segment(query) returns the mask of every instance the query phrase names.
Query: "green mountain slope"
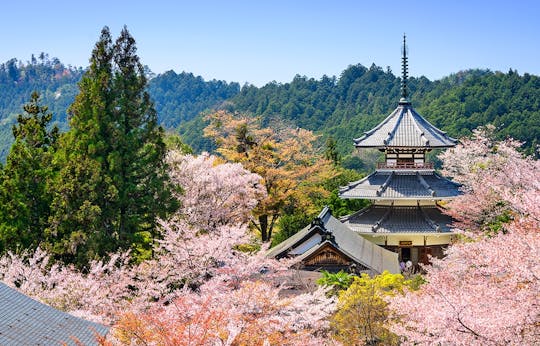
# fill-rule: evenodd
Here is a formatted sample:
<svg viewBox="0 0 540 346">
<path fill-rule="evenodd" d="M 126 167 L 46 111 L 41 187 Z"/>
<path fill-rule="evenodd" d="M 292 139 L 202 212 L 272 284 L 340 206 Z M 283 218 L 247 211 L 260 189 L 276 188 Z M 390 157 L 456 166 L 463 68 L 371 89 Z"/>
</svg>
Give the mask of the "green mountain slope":
<svg viewBox="0 0 540 346">
<path fill-rule="evenodd" d="M 77 84 L 84 72 L 82 68 L 65 67 L 56 57 L 51 59 L 43 52 L 38 59 L 32 57 L 31 61 L 25 62 L 12 59 L 0 65 L 0 162 L 4 161 L 13 140 L 11 128 L 16 121 L 16 115 L 22 111 L 22 105 L 29 101 L 32 91 L 38 91 L 43 99 L 42 104 L 48 105 L 54 117 L 52 123 L 58 125 L 61 130 L 67 129 L 67 109 L 74 100 L 79 91 Z M 152 77 L 148 84 L 148 90 L 155 104 L 160 123 L 167 129 L 173 129 L 180 123 L 192 119 L 201 112 L 214 107 L 237 94 L 240 90 L 240 84 L 214 80 L 206 81 L 201 77 L 185 72 L 177 74 L 171 70 L 163 74 Z"/>
<path fill-rule="evenodd" d="M 358 64 L 347 68 L 338 78 L 325 76 L 319 80 L 296 76 L 291 83 L 271 83 L 259 88 L 249 85 L 243 87 L 238 95 L 232 98 L 227 108 L 259 116 L 267 123 L 276 117 L 335 139 L 340 152 L 345 155 L 353 150 L 352 140 L 373 127 L 386 117 L 398 104 L 400 88 L 400 78 L 374 65 L 368 68 Z M 431 81 L 424 77 L 409 79 L 411 99 L 414 107 L 428 120 L 453 136 L 458 137 L 471 134 L 472 129 L 490 122 L 497 127 L 496 134 L 499 138 L 510 136 L 525 142 L 525 147 L 531 152 L 540 139 L 540 77 L 527 74 L 520 75 L 513 71 L 505 73 L 482 70 L 469 70 L 457 73 L 437 81 Z M 199 117 L 180 125 L 180 132 L 189 144 L 197 149 L 208 148 L 208 143 L 200 139 L 204 122 Z"/>
<path fill-rule="evenodd" d="M 400 89 L 400 78 L 377 66 L 350 65 L 338 78 L 325 76 L 318 80 L 297 75 L 290 83 L 270 83 L 262 87 L 247 85 L 240 88 L 239 84 L 213 80 L 207 81 L 190 73 L 169 71 L 151 78 L 148 84 L 148 90 L 155 103 L 160 123 L 167 129 L 177 129 L 187 143 L 199 151 L 213 149 L 212 142 L 201 136 L 205 126 L 204 113 L 216 108 L 242 112 L 262 117 L 264 124 L 270 126 L 276 120 L 311 130 L 336 140 L 338 150 L 345 155 L 353 151 L 352 139 L 360 136 L 383 119 L 396 107 Z M 460 72 L 436 81 L 431 81 L 424 77 L 409 79 L 412 105 L 432 123 L 456 137 L 470 134 L 472 129 L 487 123 L 495 124 L 498 138 L 510 136 L 525 142 L 525 147 L 531 153 L 540 140 L 540 77 L 527 74 L 492 72 L 488 70 L 470 70 Z M 53 122 L 63 129 L 67 128 L 67 110 L 78 92 L 77 84 L 84 70 L 64 65 L 57 59 L 43 53 L 26 63 L 12 59 L 0 65 L 0 161 L 4 160 L 12 141 L 11 128 L 23 104 L 28 101 L 32 91 L 37 90 L 54 115 Z"/>
</svg>

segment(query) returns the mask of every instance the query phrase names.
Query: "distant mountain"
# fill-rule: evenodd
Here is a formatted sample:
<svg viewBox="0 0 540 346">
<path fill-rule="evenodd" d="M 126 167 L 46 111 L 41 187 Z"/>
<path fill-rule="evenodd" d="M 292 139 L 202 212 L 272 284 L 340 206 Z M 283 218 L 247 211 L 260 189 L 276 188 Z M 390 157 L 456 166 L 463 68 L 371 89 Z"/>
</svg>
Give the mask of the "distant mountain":
<svg viewBox="0 0 540 346">
<path fill-rule="evenodd" d="M 15 59 L 0 64 L 0 160 L 4 161 L 10 148 L 13 138 L 11 129 L 17 118 L 16 115 L 22 112 L 22 105 L 28 102 L 31 94 L 34 90 L 39 92 L 42 98 L 43 104 L 48 106 L 53 115 L 53 121 L 62 129 L 67 129 L 66 110 L 73 101 L 78 92 L 77 84 L 83 73 L 82 68 L 66 67 L 56 58 L 50 59 L 47 54 L 41 53 L 38 58 L 32 56 L 31 61 L 24 63 Z"/>
<path fill-rule="evenodd" d="M 325 76 L 318 80 L 297 75 L 290 83 L 271 83 L 259 88 L 248 84 L 227 104 L 230 110 L 261 116 L 264 122 L 269 123 L 274 119 L 279 118 L 295 125 L 315 131 L 326 137 L 334 137 L 340 152 L 345 155 L 353 150 L 352 139 L 358 137 L 387 117 L 398 104 L 401 79 L 391 72 L 374 65 L 368 68 L 361 65 L 353 65 L 344 70 L 338 78 Z M 424 77 L 408 79 L 412 104 L 426 119 L 455 137 L 470 135 L 475 127 L 491 123 L 497 127 L 496 134 L 499 138 L 511 137 L 524 141 L 529 153 L 538 145 L 540 138 L 540 77 L 525 73 L 521 75 L 511 70 L 507 73 L 476 69 L 456 73 L 437 81 L 431 81 Z M 179 126 L 180 132 L 187 142 L 196 149 L 205 149 L 209 147 L 208 141 L 200 138 L 205 123 L 199 116 Z"/>
<path fill-rule="evenodd" d="M 352 140 L 384 119 L 398 104 L 401 80 L 390 71 L 376 66 L 351 65 L 337 77 L 324 76 L 318 80 L 297 75 L 290 83 L 270 83 L 260 88 L 253 86 L 214 80 L 207 81 L 190 73 L 169 71 L 151 78 L 148 87 L 162 125 L 169 130 L 177 129 L 188 144 L 198 151 L 213 149 L 211 141 L 201 136 L 205 125 L 204 114 L 212 109 L 221 108 L 261 116 L 265 124 L 270 125 L 276 120 L 315 131 L 326 137 L 334 137 L 340 152 L 345 155 L 353 151 Z M 491 123 L 496 126 L 499 139 L 509 136 L 524 141 L 530 153 L 540 140 L 540 77 L 525 73 L 521 75 L 511 70 L 507 73 L 476 69 L 456 73 L 437 81 L 431 81 L 424 77 L 409 79 L 412 104 L 426 119 L 455 137 L 467 135 L 477 126 Z M 23 104 L 29 100 L 32 91 L 37 90 L 43 96 L 43 102 L 53 113 L 53 121 L 62 129 L 67 129 L 67 110 L 78 92 L 78 84 L 84 69 L 64 65 L 57 59 L 43 53 L 27 62 L 12 59 L 0 65 L 0 160 L 3 161 L 9 150 L 12 139 L 11 129 Z"/>
<path fill-rule="evenodd" d="M 16 115 L 22 112 L 22 105 L 29 101 L 32 91 L 38 91 L 42 97 L 42 103 L 48 106 L 53 115 L 53 122 L 63 130 L 68 128 L 68 120 L 67 110 L 78 93 L 78 82 L 84 73 L 83 69 L 64 65 L 56 58 L 50 59 L 47 54 L 42 53 L 38 58 L 32 56 L 31 61 L 25 62 L 12 59 L 0 65 L 0 162 L 4 161 L 13 140 L 11 128 L 16 121 Z M 201 77 L 185 72 L 177 74 L 173 71 L 169 71 L 153 77 L 148 82 L 148 90 L 155 104 L 160 123 L 167 129 L 173 129 L 181 123 L 192 119 L 201 112 L 216 107 L 226 100 L 239 93 L 240 87 L 238 83 L 230 83 L 214 80 L 206 81 Z"/>
<path fill-rule="evenodd" d="M 192 119 L 200 113 L 208 109 L 216 107 L 224 101 L 238 94 L 241 86 L 237 83 L 229 83 L 222 81 L 215 80 L 205 81 L 201 76 L 195 76 L 191 73 L 184 72 L 177 74 L 171 70 L 157 76 L 149 81 L 148 90 L 155 104 L 155 107 L 162 125 L 167 128 L 175 128 L 181 123 Z"/>
</svg>

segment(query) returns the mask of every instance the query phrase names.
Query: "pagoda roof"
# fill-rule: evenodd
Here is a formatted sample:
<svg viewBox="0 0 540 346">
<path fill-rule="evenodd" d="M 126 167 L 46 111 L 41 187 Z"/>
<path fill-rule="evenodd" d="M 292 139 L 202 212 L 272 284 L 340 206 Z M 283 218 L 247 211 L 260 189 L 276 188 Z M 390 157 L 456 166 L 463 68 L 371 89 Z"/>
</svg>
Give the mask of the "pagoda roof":
<svg viewBox="0 0 540 346">
<path fill-rule="evenodd" d="M 90 322 L 63 312 L 41 303 L 9 287 L 3 283 L 0 283 L 0 345 L 6 346 L 25 345 L 98 345 L 96 335 L 106 335 L 109 328 L 101 324 Z"/>
<path fill-rule="evenodd" d="M 354 140 L 355 146 L 359 148 L 423 148 L 427 149 L 432 148 L 439 148 L 452 147 L 457 144 L 457 140 L 448 136 L 445 132 L 435 127 L 414 110 L 408 101 L 402 100 L 399 105 L 389 116 L 373 129 L 367 132 L 361 137 Z"/>
<path fill-rule="evenodd" d="M 353 231 L 346 225 L 331 215 L 329 208 L 325 207 L 312 223 L 291 237 L 268 251 L 267 256 L 279 258 L 292 255 L 297 255 L 301 261 L 306 258 L 308 258 L 324 247 L 330 247 L 356 263 L 377 273 L 381 273 L 385 270 L 395 273 L 400 273 L 397 254 L 381 247 L 365 239 Z"/>
<path fill-rule="evenodd" d="M 452 233 L 450 226 L 454 220 L 450 216 L 443 214 L 441 209 L 435 206 L 431 207 L 421 206 L 389 206 L 373 205 L 341 219 L 341 221 L 351 229 L 357 233 L 368 234 L 421 233 L 421 234 L 432 233 L 445 234 Z"/>
<path fill-rule="evenodd" d="M 392 171 L 388 170 L 378 170 L 363 179 L 350 183 L 346 186 L 340 188 L 339 194 L 340 198 L 349 199 L 360 199 L 383 200 L 390 199 L 394 200 L 403 199 L 426 200 L 441 200 L 453 198 L 461 194 L 459 189 L 460 185 L 449 180 L 439 175 L 432 170 L 396 170 Z"/>
</svg>

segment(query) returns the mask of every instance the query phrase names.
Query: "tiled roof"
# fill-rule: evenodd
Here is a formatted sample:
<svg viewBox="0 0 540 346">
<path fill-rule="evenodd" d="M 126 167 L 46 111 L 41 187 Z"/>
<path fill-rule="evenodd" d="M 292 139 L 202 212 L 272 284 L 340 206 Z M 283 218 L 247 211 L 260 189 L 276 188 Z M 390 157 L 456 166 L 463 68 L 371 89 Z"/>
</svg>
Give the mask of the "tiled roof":
<svg viewBox="0 0 540 346">
<path fill-rule="evenodd" d="M 391 199 L 410 199 L 421 200 L 425 199 L 432 200 L 434 199 L 439 200 L 453 198 L 461 194 L 459 190 L 460 185 L 440 176 L 431 170 L 425 171 L 415 171 L 397 170 L 395 171 L 377 171 L 359 181 L 351 182 L 347 186 L 340 188 L 339 197 L 346 199 L 370 199 L 374 200 Z"/>
<path fill-rule="evenodd" d="M 11 288 L 0 282 L 0 345 L 4 346 L 37 345 L 47 346 L 52 345 L 97 345 L 95 334 L 105 335 L 109 328 L 103 325 L 87 321 L 55 309 L 39 302 Z"/>
<path fill-rule="evenodd" d="M 430 123 L 419 114 L 407 103 L 401 104 L 387 117 L 387 118 L 374 128 L 366 133 L 361 137 L 354 140 L 356 147 L 363 147 L 386 148 L 390 147 L 407 148 L 413 147 L 418 148 L 435 148 L 452 147 L 457 144 L 457 140 L 448 136 L 445 132 L 438 129 Z"/>
<path fill-rule="evenodd" d="M 374 205 L 341 219 L 343 223 L 356 232 L 365 233 L 428 233 L 451 232 L 449 225 L 453 222 L 452 218 L 442 213 L 440 209 L 436 207 L 402 206 L 382 206 Z"/>
<path fill-rule="evenodd" d="M 385 269 L 395 274 L 400 272 L 397 254 L 391 251 L 385 249 L 365 239 L 354 232 L 340 221 L 332 216 L 329 209 L 325 207 L 311 225 L 306 227 L 294 235 L 270 250 L 267 255 L 269 257 L 281 257 L 285 255 L 294 248 L 296 248 L 307 241 L 314 233 L 324 231 L 331 235 L 333 239 L 332 243 L 334 247 L 356 262 L 378 273 L 382 273 Z M 328 240 L 322 239 L 321 243 L 315 244 L 300 256 L 312 253 L 318 248 L 326 244 Z"/>
</svg>

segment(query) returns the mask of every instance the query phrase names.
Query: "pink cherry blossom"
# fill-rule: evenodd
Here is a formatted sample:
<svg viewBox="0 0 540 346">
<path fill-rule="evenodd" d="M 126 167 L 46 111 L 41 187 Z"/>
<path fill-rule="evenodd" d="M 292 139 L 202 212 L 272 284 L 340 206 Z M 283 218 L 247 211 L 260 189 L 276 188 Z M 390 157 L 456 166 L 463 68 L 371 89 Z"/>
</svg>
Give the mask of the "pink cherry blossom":
<svg viewBox="0 0 540 346">
<path fill-rule="evenodd" d="M 517 150 L 519 143 L 512 140 L 497 142 L 490 140 L 485 131 L 475 131 L 475 137 L 469 140 L 463 140 L 461 144 L 441 155 L 445 168 L 444 172 L 463 184 L 467 193 L 449 204 L 449 213 L 458 219 L 457 225 L 466 237 L 449 248 L 444 259 L 432 259 L 432 266 L 425 266 L 427 283 L 421 286 L 420 290 L 390 299 L 390 306 L 399 321 L 394 323 L 391 328 L 393 332 L 404 337 L 404 344 L 427 345 L 536 345 L 540 339 L 540 182 L 540 163 L 531 158 L 522 156 Z M 497 232 L 492 231 L 490 226 L 498 222 L 502 225 Z M 502 212 L 509 217 L 500 220 Z"/>
</svg>

